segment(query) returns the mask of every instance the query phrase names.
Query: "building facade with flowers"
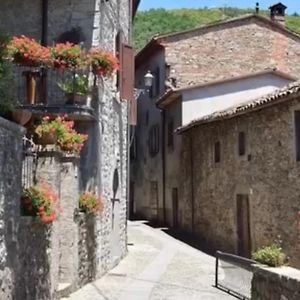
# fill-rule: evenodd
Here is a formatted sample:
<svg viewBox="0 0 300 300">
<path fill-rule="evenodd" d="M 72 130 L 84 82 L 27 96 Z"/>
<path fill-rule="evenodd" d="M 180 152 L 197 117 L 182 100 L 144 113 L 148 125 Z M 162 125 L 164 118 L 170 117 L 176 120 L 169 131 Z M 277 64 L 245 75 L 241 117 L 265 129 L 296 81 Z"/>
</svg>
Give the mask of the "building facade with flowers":
<svg viewBox="0 0 300 300">
<path fill-rule="evenodd" d="M 0 264 L 0 299 L 56 299 L 69 293 L 100 276 L 116 265 L 126 253 L 127 236 L 126 231 L 128 189 L 128 146 L 130 122 L 130 110 L 134 101 L 133 88 L 133 52 L 131 46 L 131 35 L 132 21 L 139 1 L 121 0 L 102 1 L 94 0 L 27 1 L 16 0 L 12 1 L 2 1 L 0 15 L 0 32 L 13 38 L 6 54 L 13 64 L 11 87 L 15 101 L 13 108 L 7 115 L 10 120 L 18 122 L 22 127 L 0 118 L 1 147 L 0 152 L 1 177 L 0 250 L 2 254 Z"/>
</svg>

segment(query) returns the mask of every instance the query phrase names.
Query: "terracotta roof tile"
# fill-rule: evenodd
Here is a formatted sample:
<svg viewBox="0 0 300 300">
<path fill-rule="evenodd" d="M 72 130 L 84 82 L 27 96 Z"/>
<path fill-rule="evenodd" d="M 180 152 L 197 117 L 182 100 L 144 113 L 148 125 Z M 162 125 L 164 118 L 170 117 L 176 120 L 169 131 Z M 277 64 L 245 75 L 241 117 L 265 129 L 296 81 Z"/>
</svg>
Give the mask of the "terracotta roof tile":
<svg viewBox="0 0 300 300">
<path fill-rule="evenodd" d="M 257 109 L 262 109 L 270 105 L 273 105 L 279 102 L 286 101 L 292 99 L 288 96 L 292 95 L 295 96 L 299 94 L 300 96 L 300 80 L 288 85 L 269 94 L 254 100 L 241 104 L 232 107 L 225 110 L 215 112 L 215 113 L 196 119 L 185 125 L 181 127 L 177 128 L 176 132 L 181 133 L 186 131 L 197 126 L 221 120 L 232 118 L 242 114 L 248 113 Z"/>
</svg>

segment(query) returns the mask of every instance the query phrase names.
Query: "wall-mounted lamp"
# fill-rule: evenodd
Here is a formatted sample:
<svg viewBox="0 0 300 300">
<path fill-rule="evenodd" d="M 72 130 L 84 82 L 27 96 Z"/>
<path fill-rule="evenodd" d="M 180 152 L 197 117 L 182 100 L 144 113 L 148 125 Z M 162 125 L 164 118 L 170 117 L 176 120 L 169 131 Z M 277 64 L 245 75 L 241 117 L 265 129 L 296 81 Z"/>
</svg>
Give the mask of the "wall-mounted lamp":
<svg viewBox="0 0 300 300">
<path fill-rule="evenodd" d="M 144 79 L 145 87 L 148 88 L 152 87 L 153 83 L 154 76 L 151 73 L 149 69 L 148 71 L 144 77 Z"/>
</svg>

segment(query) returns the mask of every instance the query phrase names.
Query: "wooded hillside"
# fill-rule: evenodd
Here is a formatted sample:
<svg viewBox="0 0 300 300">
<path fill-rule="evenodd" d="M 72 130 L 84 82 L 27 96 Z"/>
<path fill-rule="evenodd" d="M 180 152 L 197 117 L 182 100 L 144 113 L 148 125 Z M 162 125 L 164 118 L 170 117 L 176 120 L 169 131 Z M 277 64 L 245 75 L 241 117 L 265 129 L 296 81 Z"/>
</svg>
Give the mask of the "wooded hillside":
<svg viewBox="0 0 300 300">
<path fill-rule="evenodd" d="M 246 14 L 253 13 L 254 9 L 242 9 L 227 7 L 226 8 L 206 9 L 182 9 L 176 10 L 154 9 L 137 13 L 134 28 L 134 37 L 136 50 L 140 50 L 155 34 L 162 34 L 190 29 L 209 23 L 224 19 L 232 18 Z M 300 33 L 300 18 L 296 13 L 290 16 L 287 16 L 287 27 Z M 267 15 L 269 11 L 261 11 L 261 14 Z"/>
</svg>

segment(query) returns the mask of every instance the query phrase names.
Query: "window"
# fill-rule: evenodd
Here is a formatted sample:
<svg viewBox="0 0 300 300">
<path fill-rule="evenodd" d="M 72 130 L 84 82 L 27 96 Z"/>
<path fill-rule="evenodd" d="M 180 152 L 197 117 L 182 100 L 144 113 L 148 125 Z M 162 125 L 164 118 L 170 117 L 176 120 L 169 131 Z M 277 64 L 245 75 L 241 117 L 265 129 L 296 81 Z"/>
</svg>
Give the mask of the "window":
<svg viewBox="0 0 300 300">
<path fill-rule="evenodd" d="M 219 141 L 217 141 L 216 143 L 215 141 L 214 150 L 214 159 L 215 163 L 219 163 L 221 159 L 221 146 Z"/>
<path fill-rule="evenodd" d="M 300 111 L 295 111 L 294 115 L 295 119 L 295 142 L 296 160 L 299 161 L 300 161 Z"/>
<path fill-rule="evenodd" d="M 242 156 L 246 154 L 246 142 L 245 133 L 243 132 L 239 132 L 238 139 L 238 150 L 239 156 Z"/>
<path fill-rule="evenodd" d="M 174 145 L 174 124 L 173 120 L 170 120 L 168 123 L 168 127 L 167 144 L 169 147 L 173 147 Z"/>
<path fill-rule="evenodd" d="M 159 151 L 159 125 L 155 125 L 151 127 L 149 131 L 149 135 L 148 139 L 149 153 L 151 156 L 155 156 Z"/>
</svg>

